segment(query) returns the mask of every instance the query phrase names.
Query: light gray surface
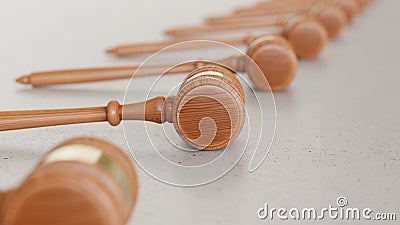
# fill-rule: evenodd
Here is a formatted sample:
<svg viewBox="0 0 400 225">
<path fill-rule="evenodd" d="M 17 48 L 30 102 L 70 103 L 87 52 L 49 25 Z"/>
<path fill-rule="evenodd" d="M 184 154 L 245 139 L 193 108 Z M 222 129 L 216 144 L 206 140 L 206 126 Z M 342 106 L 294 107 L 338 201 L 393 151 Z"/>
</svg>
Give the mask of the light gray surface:
<svg viewBox="0 0 400 225">
<path fill-rule="evenodd" d="M 281 224 L 283 221 L 260 221 L 256 215 L 257 209 L 268 203 L 273 207 L 324 207 L 335 203 L 337 197 L 346 195 L 352 207 L 369 207 L 382 212 L 396 212 L 400 216 L 399 204 L 400 198 L 400 119 L 398 59 L 400 32 L 395 23 L 400 21 L 399 0 L 381 0 L 374 3 L 348 27 L 340 38 L 330 41 L 325 51 L 317 60 L 301 62 L 297 78 L 288 90 L 275 95 L 277 106 L 277 130 L 275 142 L 268 158 L 261 168 L 252 175 L 247 172 L 249 154 L 245 156 L 231 172 L 220 180 L 209 185 L 195 188 L 178 188 L 158 182 L 139 169 L 140 186 L 139 199 L 131 224 Z M 227 11 L 242 2 L 238 0 L 210 1 L 183 1 L 175 0 L 154 2 L 141 1 L 2 1 L 0 11 L 0 75 L 0 110 L 50 108 L 101 105 L 112 99 L 121 100 L 127 83 L 122 81 L 91 85 L 34 90 L 14 84 L 14 79 L 21 74 L 39 70 L 92 66 L 123 65 L 131 61 L 111 58 L 101 53 L 104 48 L 119 43 L 162 39 L 161 30 L 180 24 L 194 24 L 206 15 Z M 105 138 L 126 149 L 121 127 L 113 129 L 106 124 L 68 126 L 1 133 L 0 164 L 0 189 L 16 186 L 28 173 L 43 154 L 61 140 L 80 135 L 93 135 Z M 325 220 L 324 224 L 337 224 L 337 221 Z M 366 224 L 364 220 L 348 224 Z M 292 223 L 307 224 L 306 220 Z"/>
</svg>

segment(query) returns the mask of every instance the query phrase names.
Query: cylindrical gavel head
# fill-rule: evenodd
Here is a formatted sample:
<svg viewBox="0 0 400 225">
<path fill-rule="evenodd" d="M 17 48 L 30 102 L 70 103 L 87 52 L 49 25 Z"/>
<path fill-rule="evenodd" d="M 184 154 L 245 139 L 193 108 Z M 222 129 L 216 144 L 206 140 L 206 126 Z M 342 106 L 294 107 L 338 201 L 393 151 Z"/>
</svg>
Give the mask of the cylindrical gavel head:
<svg viewBox="0 0 400 225">
<path fill-rule="evenodd" d="M 225 147 L 238 136 L 244 126 L 245 118 L 245 99 L 243 89 L 239 81 L 234 72 L 221 66 L 212 65 L 202 67 L 193 71 L 183 82 L 172 104 L 171 120 L 180 137 L 189 145 L 195 148 L 203 150 L 217 150 Z"/>
<path fill-rule="evenodd" d="M 309 12 L 310 15 L 316 17 L 321 23 L 326 30 L 329 37 L 336 37 L 343 29 L 347 24 L 347 18 L 345 12 L 340 8 L 328 2 L 320 1 L 310 5 L 306 8 Z M 273 1 L 268 3 L 270 4 L 275 3 L 269 7 L 265 6 L 261 9 L 255 8 L 251 11 L 246 10 L 241 12 L 240 10 L 236 12 L 237 19 L 244 18 L 255 17 L 271 15 L 283 14 L 289 13 L 289 14 L 302 12 L 304 9 L 304 7 L 298 8 L 291 8 L 287 9 L 288 5 L 281 7 L 281 5 L 276 5 L 275 1 Z M 223 16 L 222 18 L 215 17 L 208 20 L 209 23 L 220 23 L 226 21 Z M 311 4 L 309 3 L 305 2 L 305 4 Z"/>
<path fill-rule="evenodd" d="M 23 182 L 21 186 L 7 195 L 3 214 L 5 225 L 36 225 L 51 224 L 66 225 L 87 224 L 110 225 L 121 225 L 126 224 L 135 204 L 137 193 L 137 183 L 135 170 L 129 158 L 117 147 L 103 140 L 92 138 L 77 138 L 66 142 L 55 148 L 46 155 L 32 174 Z"/>
<path fill-rule="evenodd" d="M 315 18 L 311 16 L 305 15 L 299 15 L 293 17 L 287 21 L 283 28 L 283 33 L 291 43 L 298 57 L 303 58 L 315 58 L 321 53 L 325 46 L 328 40 L 328 35 L 326 30 L 319 21 Z"/>
<path fill-rule="evenodd" d="M 246 71 L 254 86 L 257 90 L 268 91 L 266 90 L 279 91 L 284 90 L 293 80 L 297 72 L 298 60 L 292 46 L 287 39 L 279 35 L 264 35 L 252 41 L 249 45 L 247 55 L 254 61 L 246 60 L 244 71 Z M 259 70 L 261 70 L 261 74 Z"/>
<path fill-rule="evenodd" d="M 318 19 L 325 28 L 328 34 L 328 36 L 332 38 L 338 36 L 345 27 L 347 24 L 347 17 L 344 11 L 338 7 L 334 5 L 330 4 L 325 4 L 321 2 L 314 5 L 314 6 L 310 8 L 310 14 Z"/>
<path fill-rule="evenodd" d="M 335 5 L 344 11 L 348 20 L 348 21 L 352 21 L 355 16 L 359 13 L 361 5 L 360 4 L 358 0 L 337 0 L 336 2 L 335 0 Z"/>
<path fill-rule="evenodd" d="M 372 2 L 372 0 L 357 0 L 359 4 L 361 9 L 364 9 L 368 4 Z"/>
</svg>

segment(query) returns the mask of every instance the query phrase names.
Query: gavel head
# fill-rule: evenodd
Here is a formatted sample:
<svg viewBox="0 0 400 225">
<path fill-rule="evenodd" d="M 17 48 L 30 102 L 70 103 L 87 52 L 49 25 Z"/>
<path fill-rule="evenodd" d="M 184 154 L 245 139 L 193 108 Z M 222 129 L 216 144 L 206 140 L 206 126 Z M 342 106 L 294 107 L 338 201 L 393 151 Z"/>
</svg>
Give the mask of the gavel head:
<svg viewBox="0 0 400 225">
<path fill-rule="evenodd" d="M 319 2 L 314 5 L 310 10 L 310 14 L 318 19 L 325 28 L 327 32 L 329 37 L 337 37 L 347 24 L 347 17 L 344 11 L 338 7 L 331 4 L 327 4 L 322 2 Z"/>
<path fill-rule="evenodd" d="M 361 9 L 365 8 L 369 3 L 371 3 L 372 0 L 357 0 L 357 2 L 358 2 Z"/>
<path fill-rule="evenodd" d="M 3 214 L 4 224 L 13 225 L 29 224 L 34 225 L 52 224 L 67 225 L 78 224 L 121 225 L 126 224 L 134 206 L 137 194 L 137 183 L 135 170 L 130 160 L 120 149 L 109 143 L 102 140 L 91 138 L 78 138 L 66 142 L 55 148 L 46 155 L 33 173 L 23 182 L 21 186 L 7 195 Z"/>
<path fill-rule="evenodd" d="M 320 22 L 315 18 L 311 16 L 305 15 L 299 15 L 293 17 L 287 21 L 283 29 L 283 33 L 291 43 L 298 57 L 303 58 L 315 58 L 321 53 L 324 48 L 326 44 L 328 39 L 328 35 L 326 30 Z"/>
<path fill-rule="evenodd" d="M 346 15 L 348 21 L 352 21 L 353 18 L 357 15 L 360 10 L 360 2 L 359 4 L 358 0 L 337 0 L 336 2 L 335 0 L 335 5 L 344 11 Z"/>
<path fill-rule="evenodd" d="M 280 91 L 286 88 L 293 80 L 297 72 L 298 60 L 292 46 L 287 39 L 279 35 L 264 35 L 252 41 L 249 46 L 247 54 L 253 61 L 247 60 L 246 61 L 244 70 L 246 71 L 254 86 L 259 90 L 266 91 L 271 89 L 273 91 Z"/>
<path fill-rule="evenodd" d="M 239 81 L 234 72 L 221 66 L 213 65 L 209 65 L 194 70 L 183 82 L 172 104 L 171 111 L 172 119 L 173 124 L 179 135 L 187 144 L 195 148 L 203 150 L 217 150 L 225 147 L 238 136 L 244 125 L 245 119 L 245 99 L 243 89 Z"/>
</svg>

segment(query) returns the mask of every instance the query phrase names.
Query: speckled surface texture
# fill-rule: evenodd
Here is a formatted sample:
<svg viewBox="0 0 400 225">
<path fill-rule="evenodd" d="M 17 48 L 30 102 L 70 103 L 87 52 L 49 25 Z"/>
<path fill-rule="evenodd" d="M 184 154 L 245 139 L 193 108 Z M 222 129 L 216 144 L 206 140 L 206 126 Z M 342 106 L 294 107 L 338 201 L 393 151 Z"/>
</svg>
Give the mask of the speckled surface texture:
<svg viewBox="0 0 400 225">
<path fill-rule="evenodd" d="M 131 224 L 285 224 L 337 224 L 344 221 L 262 221 L 257 218 L 257 209 L 268 203 L 274 207 L 312 207 L 321 208 L 335 203 L 337 197 L 345 195 L 353 207 L 369 207 L 382 212 L 396 212 L 400 218 L 400 87 L 399 65 L 400 31 L 396 25 L 400 18 L 400 2 L 393 0 L 377 0 L 350 24 L 339 38 L 331 41 L 319 59 L 300 62 L 297 78 L 288 90 L 275 95 L 277 107 L 277 123 L 276 138 L 268 158 L 258 171 L 248 174 L 247 168 L 250 157 L 247 153 L 233 170 L 217 182 L 196 188 L 180 188 L 161 183 L 152 178 L 137 167 L 140 180 L 139 198 Z M 227 11 L 242 2 L 238 0 L 210 1 L 182 1 L 176 0 L 152 2 L 146 1 L 18 1 L 3 2 L 0 11 L 0 62 L 0 110 L 31 109 L 103 105 L 112 99 L 122 100 L 127 81 L 121 81 L 97 84 L 31 90 L 16 84 L 13 80 L 19 75 L 39 70 L 93 66 L 120 65 L 141 61 L 137 59 L 118 60 L 102 54 L 103 49 L 117 43 L 162 39 L 161 31 L 178 24 L 193 24 L 201 21 L 204 16 Z M 0 188 L 5 189 L 15 186 L 26 176 L 44 153 L 61 140 L 76 136 L 92 135 L 111 140 L 121 148 L 126 149 L 122 127 L 112 128 L 105 124 L 77 125 L 0 133 Z M 364 221 L 348 221 L 347 224 L 370 224 Z M 398 224 L 396 221 L 381 224 Z M 373 224 L 380 224 L 375 221 L 369 221 Z"/>
</svg>

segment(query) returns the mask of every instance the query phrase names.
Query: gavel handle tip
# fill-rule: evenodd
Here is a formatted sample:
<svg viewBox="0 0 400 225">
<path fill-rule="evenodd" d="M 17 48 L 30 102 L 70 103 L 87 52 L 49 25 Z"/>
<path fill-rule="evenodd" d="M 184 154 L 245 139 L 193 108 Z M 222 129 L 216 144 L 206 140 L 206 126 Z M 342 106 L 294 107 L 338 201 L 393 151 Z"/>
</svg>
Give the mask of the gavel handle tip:
<svg viewBox="0 0 400 225">
<path fill-rule="evenodd" d="M 30 76 L 28 75 L 26 76 L 22 76 L 16 79 L 16 83 L 17 82 L 21 84 L 29 84 L 31 83 L 30 78 Z"/>
<path fill-rule="evenodd" d="M 174 31 L 172 30 L 168 30 L 164 32 L 165 35 L 170 36 L 175 36 L 176 35 Z"/>
<path fill-rule="evenodd" d="M 118 50 L 117 48 L 109 48 L 111 49 L 106 49 L 105 53 L 106 52 L 108 54 L 116 54 Z"/>
</svg>

